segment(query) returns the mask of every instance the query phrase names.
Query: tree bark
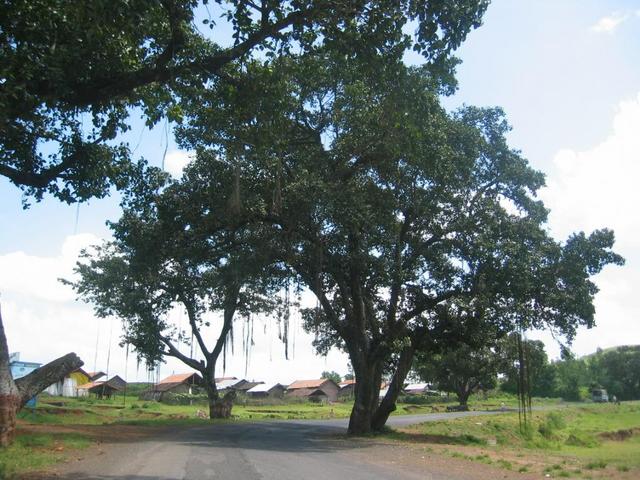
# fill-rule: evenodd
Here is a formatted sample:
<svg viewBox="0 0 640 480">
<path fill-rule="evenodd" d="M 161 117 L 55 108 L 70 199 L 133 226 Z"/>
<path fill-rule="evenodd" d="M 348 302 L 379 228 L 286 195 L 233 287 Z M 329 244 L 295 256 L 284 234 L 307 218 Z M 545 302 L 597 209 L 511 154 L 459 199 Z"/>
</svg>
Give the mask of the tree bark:
<svg viewBox="0 0 640 480">
<path fill-rule="evenodd" d="M 348 429 L 348 434 L 353 435 L 364 435 L 372 433 L 372 425 L 373 415 L 378 404 L 381 378 L 381 363 L 379 360 L 359 361 L 355 362 L 351 356 L 356 378 L 356 382 L 354 392 L 355 396 L 354 405 L 351 414 Z"/>
<path fill-rule="evenodd" d="M 389 416 L 392 412 L 396 410 L 396 401 L 404 386 L 404 382 L 411 368 L 415 349 L 411 345 L 404 348 L 400 355 L 397 366 L 387 393 L 374 413 L 372 420 L 372 429 L 375 431 L 381 431 L 384 427 Z"/>
<path fill-rule="evenodd" d="M 217 394 L 215 398 L 209 397 L 209 411 L 210 419 L 223 418 L 229 418 L 231 415 L 232 407 L 236 397 L 236 392 L 233 390 L 229 390 L 221 399 Z"/>
<path fill-rule="evenodd" d="M 468 402 L 468 400 L 472 392 L 472 390 L 468 388 L 462 387 L 457 392 L 457 396 L 460 406 L 467 406 Z"/>
<path fill-rule="evenodd" d="M 8 345 L 0 311 L 0 447 L 5 447 L 11 444 L 15 434 L 16 419 L 18 411 L 33 397 L 52 384 L 62 379 L 69 373 L 83 365 L 83 363 L 75 353 L 70 353 L 37 369 L 26 376 L 14 381 L 10 370 Z"/>
</svg>

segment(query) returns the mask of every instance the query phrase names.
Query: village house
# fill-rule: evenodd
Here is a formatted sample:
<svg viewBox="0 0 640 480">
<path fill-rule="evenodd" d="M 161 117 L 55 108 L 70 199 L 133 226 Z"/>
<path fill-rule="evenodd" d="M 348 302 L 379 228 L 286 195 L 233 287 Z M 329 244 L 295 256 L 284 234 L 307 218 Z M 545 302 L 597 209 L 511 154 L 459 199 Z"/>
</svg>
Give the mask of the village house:
<svg viewBox="0 0 640 480">
<path fill-rule="evenodd" d="M 414 395 L 425 395 L 431 392 L 430 384 L 426 383 L 416 383 L 412 384 L 407 384 L 403 390 L 405 394 Z"/>
<path fill-rule="evenodd" d="M 340 388 L 333 380 L 322 378 L 323 379 L 311 380 L 298 380 L 294 382 L 287 387 L 286 396 L 294 398 L 306 398 L 311 401 L 320 402 L 333 402 L 337 401 Z"/>
<path fill-rule="evenodd" d="M 81 368 L 78 368 L 64 377 L 63 379 L 49 386 L 45 391 L 47 393 L 53 396 L 74 397 L 78 397 L 78 386 L 86 384 L 90 382 L 89 374 Z"/>
<path fill-rule="evenodd" d="M 163 396 L 167 393 L 184 393 L 193 394 L 197 387 L 201 386 L 203 382 L 202 378 L 196 373 L 186 373 L 184 374 L 175 374 L 165 378 L 162 380 L 151 389 L 141 394 L 140 399 L 145 400 L 154 400 L 161 401 Z"/>
<path fill-rule="evenodd" d="M 344 399 L 351 398 L 355 395 L 355 389 L 356 381 L 352 379 L 353 380 L 345 380 L 339 383 L 340 390 L 338 395 L 340 399 Z"/>
<path fill-rule="evenodd" d="M 260 383 L 247 390 L 246 393 L 249 398 L 277 398 L 279 399 L 283 398 L 286 386 L 278 383 L 272 383 L 268 384 L 264 383 Z"/>
</svg>

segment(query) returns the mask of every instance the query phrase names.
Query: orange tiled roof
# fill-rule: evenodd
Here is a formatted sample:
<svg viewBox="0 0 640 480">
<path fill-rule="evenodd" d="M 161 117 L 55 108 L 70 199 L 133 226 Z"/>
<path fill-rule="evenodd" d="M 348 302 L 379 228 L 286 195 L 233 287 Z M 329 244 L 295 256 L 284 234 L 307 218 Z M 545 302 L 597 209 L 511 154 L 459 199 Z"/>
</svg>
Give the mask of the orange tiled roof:
<svg viewBox="0 0 640 480">
<path fill-rule="evenodd" d="M 160 381 L 159 384 L 178 383 L 182 383 L 191 378 L 193 376 L 198 374 L 194 373 L 186 373 L 184 374 L 175 374 L 165 378 Z"/>
<path fill-rule="evenodd" d="M 331 380 L 323 378 L 322 379 L 310 380 L 299 380 L 295 381 L 287 387 L 290 390 L 303 388 L 308 389 L 313 389 L 318 388 L 326 382 Z"/>
</svg>

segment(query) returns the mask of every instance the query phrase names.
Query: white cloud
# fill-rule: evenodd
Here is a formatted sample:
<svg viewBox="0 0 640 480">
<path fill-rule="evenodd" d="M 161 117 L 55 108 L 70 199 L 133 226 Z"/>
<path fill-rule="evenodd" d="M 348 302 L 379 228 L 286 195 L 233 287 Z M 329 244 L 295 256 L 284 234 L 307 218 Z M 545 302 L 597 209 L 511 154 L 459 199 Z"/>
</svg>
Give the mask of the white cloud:
<svg viewBox="0 0 640 480">
<path fill-rule="evenodd" d="M 549 221 L 552 232 L 559 238 L 564 238 L 572 232 L 581 230 L 588 231 L 605 227 L 613 229 L 616 235 L 615 251 L 623 255 L 627 261 L 624 267 L 609 266 L 595 279 L 601 290 L 596 299 L 596 315 L 597 327 L 589 331 L 581 330 L 574 345 L 577 352 L 586 354 L 600 347 L 629 343 L 640 343 L 640 325 L 636 322 L 640 315 L 640 307 L 635 297 L 634 286 L 640 284 L 640 216 L 637 211 L 640 200 L 640 95 L 636 97 L 619 103 L 615 114 L 612 131 L 606 139 L 589 150 L 581 151 L 566 149 L 559 151 L 554 158 L 555 169 L 548 177 L 548 186 L 541 191 L 541 196 L 551 211 Z"/>
<path fill-rule="evenodd" d="M 73 268 L 80 252 L 84 248 L 99 243 L 100 239 L 93 234 L 81 234 L 67 237 L 62 246 L 60 254 L 55 257 L 37 257 L 28 255 L 24 252 L 20 251 L 10 253 L 0 256 L 0 272 L 4 272 L 0 279 L 0 292 L 21 294 L 53 302 L 66 302 L 74 298 L 73 290 L 59 282 L 58 278 L 70 278 L 73 272 Z"/>
<path fill-rule="evenodd" d="M 591 26 L 591 31 L 598 33 L 607 33 L 611 34 L 624 22 L 629 18 L 628 14 L 617 13 L 613 13 L 613 14 L 600 18 L 595 24 Z"/>
<path fill-rule="evenodd" d="M 181 177 L 184 169 L 193 159 L 196 153 L 192 151 L 175 150 L 167 153 L 164 164 L 165 170 L 176 178 Z"/>
<path fill-rule="evenodd" d="M 99 319 L 94 316 L 92 307 L 76 300 L 73 290 L 59 282 L 58 277 L 70 278 L 81 249 L 100 242 L 95 235 L 83 234 L 67 237 L 60 248 L 60 253 L 52 257 L 39 257 L 20 252 L 13 252 L 0 256 L 0 288 L 3 319 L 11 351 L 19 351 L 23 360 L 45 363 L 69 352 L 75 352 L 83 359 L 88 370 L 109 370 L 109 374 L 117 374 L 131 381 L 146 381 L 150 378 L 143 365 L 137 366 L 134 352 L 127 357 L 126 351 L 118 345 L 122 334 L 121 322 L 116 318 Z M 323 370 L 334 370 L 342 374 L 346 373 L 347 359 L 344 354 L 333 350 L 326 358 L 317 356 L 311 346 L 312 336 L 302 331 L 299 316 L 293 314 L 291 319 L 289 360 L 284 359 L 284 346 L 278 339 L 278 328 L 275 320 L 255 318 L 253 333 L 254 344 L 251 348 L 248 363 L 243 351 L 243 328 L 241 319 L 237 321 L 233 354 L 229 348 L 225 372 L 230 375 L 265 381 L 288 383 L 298 378 L 317 378 Z M 160 366 L 160 377 L 190 370 L 175 359 L 168 359 L 167 363 Z M 183 328 L 187 327 L 186 315 L 175 309 L 169 316 L 169 321 Z M 215 315 L 211 315 L 212 326 L 202 332 L 210 345 L 217 336 Z M 220 357 L 216 371 L 223 374 L 223 363 Z M 187 345 L 180 345 L 182 352 L 187 354 L 191 348 Z M 305 303 L 312 301 L 305 295 Z"/>
</svg>

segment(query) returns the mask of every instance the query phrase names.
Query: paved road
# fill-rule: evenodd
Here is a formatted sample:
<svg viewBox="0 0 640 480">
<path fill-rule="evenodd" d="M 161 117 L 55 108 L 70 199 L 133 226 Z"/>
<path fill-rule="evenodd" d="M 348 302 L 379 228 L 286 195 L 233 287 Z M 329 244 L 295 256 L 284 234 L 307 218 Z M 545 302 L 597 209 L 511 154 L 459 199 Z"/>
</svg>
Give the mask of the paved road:
<svg viewBox="0 0 640 480">
<path fill-rule="evenodd" d="M 415 479 L 458 480 L 460 475 L 453 476 L 441 467 L 439 472 L 399 469 L 390 462 L 378 462 L 371 458 L 371 444 L 367 441 L 356 441 L 341 435 L 345 433 L 347 421 L 342 419 L 322 421 L 282 421 L 212 425 L 177 431 L 159 438 L 128 443 L 115 443 L 108 446 L 103 454 L 63 466 L 55 478 L 109 480 L 199 480 L 203 479 L 276 480 L 302 479 L 343 480 Z M 389 424 L 397 426 L 485 413 L 466 412 L 442 414 L 414 415 L 391 417 Z"/>
</svg>

